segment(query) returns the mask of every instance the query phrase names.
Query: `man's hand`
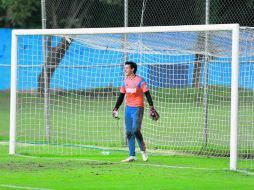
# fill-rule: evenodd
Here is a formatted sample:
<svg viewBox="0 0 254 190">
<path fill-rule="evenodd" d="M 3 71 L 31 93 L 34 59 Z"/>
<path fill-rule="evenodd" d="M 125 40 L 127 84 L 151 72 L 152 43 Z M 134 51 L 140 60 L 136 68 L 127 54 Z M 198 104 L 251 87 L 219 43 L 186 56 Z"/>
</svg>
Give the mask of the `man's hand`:
<svg viewBox="0 0 254 190">
<path fill-rule="evenodd" d="M 121 119 L 119 117 L 118 109 L 116 108 L 114 108 L 112 113 L 113 117 L 113 118 L 117 119 Z"/>
<path fill-rule="evenodd" d="M 158 113 L 153 106 L 150 108 L 150 118 L 153 120 L 157 121 L 160 117 Z"/>
</svg>

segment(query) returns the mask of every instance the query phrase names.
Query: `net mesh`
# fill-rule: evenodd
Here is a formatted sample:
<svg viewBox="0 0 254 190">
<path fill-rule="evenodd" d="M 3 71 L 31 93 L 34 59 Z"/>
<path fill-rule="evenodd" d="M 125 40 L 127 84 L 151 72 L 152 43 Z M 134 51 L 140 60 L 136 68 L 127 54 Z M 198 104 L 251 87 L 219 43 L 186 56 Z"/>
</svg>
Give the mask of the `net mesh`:
<svg viewBox="0 0 254 190">
<path fill-rule="evenodd" d="M 142 128 L 145 143 L 150 152 L 167 153 L 182 153 L 213 156 L 229 156 L 230 127 L 232 48 L 232 33 L 225 31 L 211 31 L 207 32 L 178 32 L 135 34 L 128 34 L 128 42 L 120 34 L 51 36 L 46 37 L 47 44 L 46 59 L 44 59 L 43 36 L 18 36 L 17 97 L 17 153 L 48 154 L 87 154 L 99 149 L 126 150 L 126 142 L 124 132 L 124 105 L 120 110 L 120 120 L 113 120 L 112 111 L 119 93 L 119 88 L 124 79 L 123 64 L 126 53 L 128 53 L 128 59 L 138 63 L 138 74 L 145 79 L 149 87 L 157 110 L 161 116 L 158 122 L 151 121 L 148 116 L 149 111 L 146 105 Z M 242 29 L 240 39 L 240 60 L 238 146 L 240 167 L 251 168 L 254 150 L 253 143 L 254 139 L 253 132 L 253 69 L 252 56 L 253 29 Z M 43 68 L 47 70 L 43 75 Z M 48 86 L 48 90 L 42 89 Z"/>
</svg>

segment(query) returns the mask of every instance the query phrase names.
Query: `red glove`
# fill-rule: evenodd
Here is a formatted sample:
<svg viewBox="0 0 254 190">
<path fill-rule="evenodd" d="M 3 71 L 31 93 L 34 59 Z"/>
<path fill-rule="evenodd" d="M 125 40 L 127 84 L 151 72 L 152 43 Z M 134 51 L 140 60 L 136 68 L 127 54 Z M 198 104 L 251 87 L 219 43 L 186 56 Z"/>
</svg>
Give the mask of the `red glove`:
<svg viewBox="0 0 254 190">
<path fill-rule="evenodd" d="M 160 117 L 158 113 L 153 106 L 150 108 L 150 118 L 153 120 L 157 121 Z"/>
</svg>

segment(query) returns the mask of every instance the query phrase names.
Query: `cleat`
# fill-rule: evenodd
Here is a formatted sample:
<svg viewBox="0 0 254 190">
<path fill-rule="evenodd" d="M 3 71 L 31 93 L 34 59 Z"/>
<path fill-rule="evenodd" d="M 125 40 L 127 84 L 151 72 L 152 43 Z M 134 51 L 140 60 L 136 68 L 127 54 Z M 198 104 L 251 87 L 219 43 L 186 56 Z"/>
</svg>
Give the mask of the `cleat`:
<svg viewBox="0 0 254 190">
<path fill-rule="evenodd" d="M 136 160 L 136 157 L 135 156 L 131 156 L 126 159 L 121 161 L 122 162 L 131 162 Z"/>
<path fill-rule="evenodd" d="M 143 160 L 143 161 L 147 162 L 145 161 L 148 161 L 148 155 L 146 151 L 141 151 L 142 156 Z"/>
</svg>

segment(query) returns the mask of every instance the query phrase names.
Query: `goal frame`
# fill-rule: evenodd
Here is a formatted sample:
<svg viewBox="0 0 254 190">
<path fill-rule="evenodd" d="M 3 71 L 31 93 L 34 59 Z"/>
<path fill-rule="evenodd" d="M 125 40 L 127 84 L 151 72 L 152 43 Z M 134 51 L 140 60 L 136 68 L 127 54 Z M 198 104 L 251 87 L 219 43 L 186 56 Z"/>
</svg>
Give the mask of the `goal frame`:
<svg viewBox="0 0 254 190">
<path fill-rule="evenodd" d="M 230 170 L 237 170 L 237 136 L 238 114 L 238 94 L 239 72 L 239 31 L 240 29 L 239 24 L 214 24 L 212 25 L 196 25 L 174 26 L 163 26 L 141 27 L 135 27 L 105 28 L 100 28 L 66 29 L 34 29 L 16 30 L 12 30 L 11 70 L 11 83 L 10 114 L 10 127 L 9 150 L 9 154 L 12 155 L 16 153 L 16 103 L 17 99 L 16 95 L 17 89 L 16 90 L 17 80 L 17 49 L 18 51 L 17 40 L 18 40 L 17 36 L 22 35 L 67 35 L 96 34 L 117 34 L 144 33 L 167 32 L 189 32 L 224 31 L 232 31 L 232 61 L 231 66 L 232 70 L 231 77 L 231 101 L 230 140 Z"/>
</svg>

